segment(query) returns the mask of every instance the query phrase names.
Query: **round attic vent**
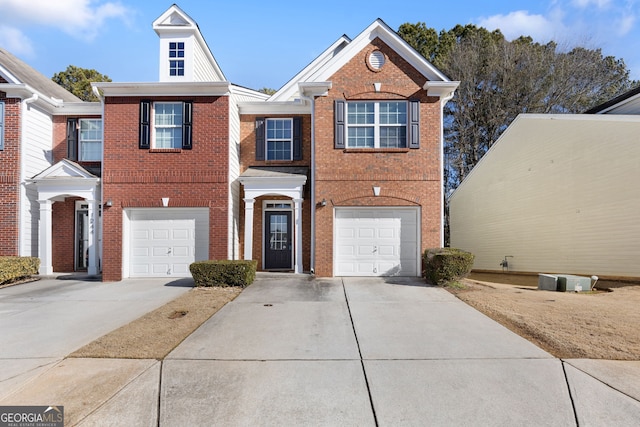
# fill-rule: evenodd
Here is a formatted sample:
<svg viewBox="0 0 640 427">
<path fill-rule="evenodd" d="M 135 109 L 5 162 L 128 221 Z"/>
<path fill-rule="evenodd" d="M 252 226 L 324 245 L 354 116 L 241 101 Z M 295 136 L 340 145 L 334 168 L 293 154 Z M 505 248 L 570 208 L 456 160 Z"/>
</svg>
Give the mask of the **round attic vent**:
<svg viewBox="0 0 640 427">
<path fill-rule="evenodd" d="M 384 66 L 386 59 L 384 54 L 379 50 L 373 50 L 375 51 L 371 52 L 368 58 L 368 62 L 372 70 L 379 70 Z"/>
</svg>

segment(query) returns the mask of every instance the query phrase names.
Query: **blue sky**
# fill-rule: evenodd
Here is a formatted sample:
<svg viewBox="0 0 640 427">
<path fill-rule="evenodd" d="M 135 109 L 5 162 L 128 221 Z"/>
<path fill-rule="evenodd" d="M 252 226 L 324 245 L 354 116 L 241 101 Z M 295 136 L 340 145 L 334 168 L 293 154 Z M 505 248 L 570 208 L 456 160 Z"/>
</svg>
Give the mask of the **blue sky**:
<svg viewBox="0 0 640 427">
<path fill-rule="evenodd" d="M 531 34 L 535 41 L 544 42 L 555 40 L 563 46 L 581 45 L 590 48 L 601 48 L 604 54 L 624 59 L 634 79 L 640 79 L 640 21 L 640 0 L 543 0 L 539 1 L 501 0 L 461 0 L 446 3 L 426 0 L 398 3 L 377 0 L 363 1 L 326 0 L 322 2 L 278 1 L 181 0 L 175 3 L 195 20 L 227 78 L 234 83 L 251 88 L 279 88 L 327 47 L 343 34 L 354 37 L 377 18 L 381 18 L 395 31 L 403 23 L 423 22 L 429 27 L 448 30 L 457 24 L 474 24 L 491 29 L 499 28 L 509 39 Z M 0 45 L 49 77 L 71 65 L 95 69 L 119 82 L 158 81 L 158 38 L 150 25 L 173 3 L 148 0 L 0 0 Z"/>
</svg>

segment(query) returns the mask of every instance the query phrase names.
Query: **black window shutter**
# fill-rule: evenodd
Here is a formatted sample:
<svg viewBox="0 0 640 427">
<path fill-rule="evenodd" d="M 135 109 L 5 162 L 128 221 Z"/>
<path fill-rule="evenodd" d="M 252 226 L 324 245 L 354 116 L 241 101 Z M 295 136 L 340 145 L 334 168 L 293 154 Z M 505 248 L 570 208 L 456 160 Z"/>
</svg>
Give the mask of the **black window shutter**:
<svg viewBox="0 0 640 427">
<path fill-rule="evenodd" d="M 67 157 L 69 160 L 76 161 L 78 160 L 78 135 L 77 124 L 78 120 L 74 118 L 68 118 L 67 121 L 67 133 L 66 137 L 67 147 Z"/>
<path fill-rule="evenodd" d="M 334 120 L 335 124 L 334 129 L 335 134 L 334 137 L 334 148 L 339 149 L 345 149 L 345 139 L 346 127 L 345 116 L 346 100 L 335 100 L 334 107 Z"/>
<path fill-rule="evenodd" d="M 420 101 L 416 100 L 409 100 L 409 148 L 414 149 L 420 148 Z"/>
<path fill-rule="evenodd" d="M 183 123 L 182 127 L 183 133 L 182 149 L 188 150 L 192 149 L 192 102 L 188 101 L 183 103 Z"/>
<path fill-rule="evenodd" d="M 255 157 L 256 160 L 265 160 L 265 118 L 256 118 L 255 125 L 256 138 Z"/>
<path fill-rule="evenodd" d="M 302 117 L 294 117 L 293 120 L 293 160 L 302 160 Z"/>
<path fill-rule="evenodd" d="M 140 116 L 139 139 L 139 149 L 150 149 L 150 125 L 151 103 L 150 101 L 140 101 Z"/>
</svg>

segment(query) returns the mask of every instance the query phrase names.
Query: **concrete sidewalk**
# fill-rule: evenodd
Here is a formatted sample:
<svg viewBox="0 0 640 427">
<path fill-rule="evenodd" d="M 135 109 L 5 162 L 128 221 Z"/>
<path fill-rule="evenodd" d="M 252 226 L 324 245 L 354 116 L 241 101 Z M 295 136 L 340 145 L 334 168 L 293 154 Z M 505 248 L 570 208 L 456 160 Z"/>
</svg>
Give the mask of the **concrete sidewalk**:
<svg viewBox="0 0 640 427">
<path fill-rule="evenodd" d="M 440 288 L 424 286 L 418 279 L 374 279 L 356 278 L 312 279 L 308 276 L 259 274 L 256 282 L 199 328 L 162 362 L 150 360 L 105 360 L 65 359 L 0 399 L 0 404 L 64 404 L 68 423 L 82 425 L 286 425 L 394 426 L 399 425 L 571 425 L 636 426 L 640 417 L 640 363 L 584 360 L 560 361 L 474 310 Z"/>
</svg>

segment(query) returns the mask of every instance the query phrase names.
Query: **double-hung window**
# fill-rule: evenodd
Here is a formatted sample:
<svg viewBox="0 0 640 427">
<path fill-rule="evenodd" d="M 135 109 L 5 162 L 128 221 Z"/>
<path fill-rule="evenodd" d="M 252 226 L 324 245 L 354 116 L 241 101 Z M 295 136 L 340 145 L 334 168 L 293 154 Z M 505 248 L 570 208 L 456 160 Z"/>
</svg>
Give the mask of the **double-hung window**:
<svg viewBox="0 0 640 427">
<path fill-rule="evenodd" d="M 155 102 L 154 109 L 154 148 L 182 148 L 182 143 L 183 105 L 179 102 Z"/>
<path fill-rule="evenodd" d="M 73 118 L 68 118 L 66 130 L 67 132 L 67 158 L 74 161 L 102 161 L 103 137 L 103 123 L 102 119 L 92 118 L 83 119 Z"/>
<path fill-rule="evenodd" d="M 359 101 L 347 103 L 346 125 L 347 129 L 347 148 L 407 148 L 407 101 Z"/>
<path fill-rule="evenodd" d="M 192 149 L 192 118 L 193 104 L 191 101 L 179 102 L 163 102 L 140 101 L 140 129 L 139 148 L 144 149 Z"/>
<path fill-rule="evenodd" d="M 292 160 L 293 148 L 293 119 L 266 119 L 266 160 Z"/>
<path fill-rule="evenodd" d="M 302 117 L 294 117 L 290 118 L 256 118 L 255 126 L 256 138 L 255 156 L 256 160 L 279 161 L 291 161 L 302 160 Z"/>
<path fill-rule="evenodd" d="M 337 98 L 334 102 L 334 149 L 379 149 L 383 150 L 408 149 L 420 149 L 420 100 L 407 100 L 349 101 Z"/>
<path fill-rule="evenodd" d="M 102 145 L 102 119 L 80 119 L 79 134 L 79 143 L 80 161 L 101 161 Z"/>
<path fill-rule="evenodd" d="M 169 42 L 169 72 L 170 76 L 184 76 L 184 66 L 185 46 L 185 42 Z"/>
</svg>

